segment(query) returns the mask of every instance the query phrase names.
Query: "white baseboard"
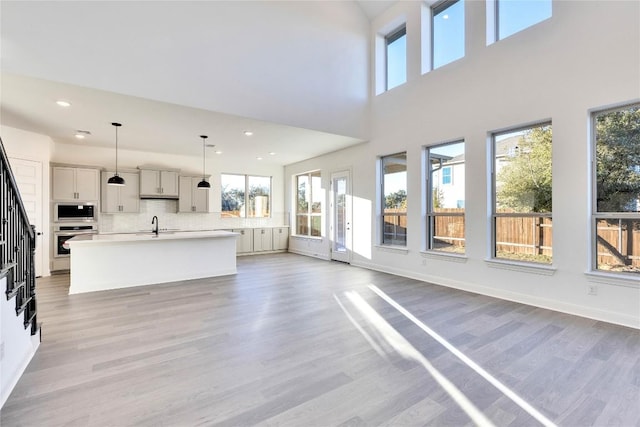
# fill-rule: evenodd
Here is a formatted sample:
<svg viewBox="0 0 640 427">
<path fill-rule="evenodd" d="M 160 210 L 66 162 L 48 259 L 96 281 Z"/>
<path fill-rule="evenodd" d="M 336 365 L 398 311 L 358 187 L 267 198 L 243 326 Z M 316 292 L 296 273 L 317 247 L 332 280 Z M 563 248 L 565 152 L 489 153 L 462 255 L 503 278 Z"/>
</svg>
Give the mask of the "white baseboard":
<svg viewBox="0 0 640 427">
<path fill-rule="evenodd" d="M 288 252 L 311 257 L 312 257 L 324 260 L 331 261 L 330 257 L 325 254 L 320 254 L 316 252 L 290 248 Z"/>
</svg>

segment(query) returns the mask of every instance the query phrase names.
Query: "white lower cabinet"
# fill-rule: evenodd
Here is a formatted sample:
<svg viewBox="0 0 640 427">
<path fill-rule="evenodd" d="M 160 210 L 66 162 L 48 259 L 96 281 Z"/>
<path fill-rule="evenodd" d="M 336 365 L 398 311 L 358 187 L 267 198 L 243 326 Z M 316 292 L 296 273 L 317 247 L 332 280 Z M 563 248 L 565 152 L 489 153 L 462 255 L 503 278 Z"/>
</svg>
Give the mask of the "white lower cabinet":
<svg viewBox="0 0 640 427">
<path fill-rule="evenodd" d="M 270 228 L 258 228 L 253 230 L 253 243 L 254 245 L 253 252 L 271 251 L 273 250 L 272 239 L 272 233 Z"/>
<path fill-rule="evenodd" d="M 289 228 L 287 227 L 277 227 L 272 229 L 273 239 L 273 250 L 277 251 L 280 250 L 288 250 Z"/>
<path fill-rule="evenodd" d="M 288 248 L 289 227 L 269 227 L 267 228 L 243 228 L 229 230 L 240 234 L 237 239 L 237 254 L 246 254 L 275 251 L 286 251 Z"/>
<path fill-rule="evenodd" d="M 232 232 L 236 232 L 240 234 L 236 241 L 236 253 L 240 254 L 253 252 L 253 234 L 250 229 L 233 229 Z"/>
</svg>

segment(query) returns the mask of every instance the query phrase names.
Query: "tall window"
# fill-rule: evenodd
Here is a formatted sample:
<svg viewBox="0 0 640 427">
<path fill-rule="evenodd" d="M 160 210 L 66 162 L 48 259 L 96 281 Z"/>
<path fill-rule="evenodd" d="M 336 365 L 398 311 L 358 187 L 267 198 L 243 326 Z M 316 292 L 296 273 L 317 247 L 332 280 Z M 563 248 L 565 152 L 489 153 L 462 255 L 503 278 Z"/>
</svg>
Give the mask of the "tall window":
<svg viewBox="0 0 640 427">
<path fill-rule="evenodd" d="M 296 235 L 321 237 L 322 201 L 324 194 L 321 184 L 321 171 L 315 171 L 309 173 L 296 176 L 296 187 L 297 191 L 296 200 Z"/>
<path fill-rule="evenodd" d="M 393 155 L 387 156 L 381 158 L 381 164 L 382 178 L 381 176 L 382 189 L 381 193 L 382 197 L 382 236 L 381 243 L 384 245 L 391 245 L 406 246 L 407 228 L 407 183 L 406 152 Z"/>
<path fill-rule="evenodd" d="M 426 151 L 427 191 L 427 249 L 448 252 L 465 253 L 465 224 L 464 220 L 465 180 L 465 146 L 463 141 L 428 147 Z M 455 181 L 451 178 L 455 175 Z"/>
<path fill-rule="evenodd" d="M 270 209 L 271 177 L 256 176 L 229 174 L 221 174 L 221 217 L 245 217 L 249 218 L 264 217 L 270 217 Z"/>
<path fill-rule="evenodd" d="M 388 90 L 393 88 L 406 82 L 406 27 L 402 25 L 402 27 L 391 33 L 385 37 L 386 53 L 386 89 Z"/>
<path fill-rule="evenodd" d="M 549 18 L 552 16 L 552 0 L 496 0 L 497 15 L 496 25 L 497 35 L 496 39 L 500 40 Z"/>
<path fill-rule="evenodd" d="M 618 109 L 595 113 L 592 118 L 595 158 L 593 175 L 594 179 L 593 229 L 595 234 L 593 247 L 595 260 L 593 264 L 596 270 L 629 273 L 640 273 L 640 103 Z"/>
<path fill-rule="evenodd" d="M 465 39 L 464 0 L 445 0 L 432 7 L 432 50 L 433 70 L 465 56 Z"/>
<path fill-rule="evenodd" d="M 493 256 L 497 258 L 550 264 L 552 260 L 552 131 L 551 124 L 541 124 L 532 127 L 494 134 L 493 139 L 493 249 Z"/>
</svg>

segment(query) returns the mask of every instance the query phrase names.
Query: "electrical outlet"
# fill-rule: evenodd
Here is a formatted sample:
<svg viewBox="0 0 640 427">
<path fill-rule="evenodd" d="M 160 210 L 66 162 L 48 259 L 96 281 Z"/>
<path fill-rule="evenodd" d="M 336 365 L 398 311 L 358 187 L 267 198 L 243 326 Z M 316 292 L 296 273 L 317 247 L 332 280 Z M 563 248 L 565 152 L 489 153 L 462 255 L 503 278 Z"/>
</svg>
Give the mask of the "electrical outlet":
<svg viewBox="0 0 640 427">
<path fill-rule="evenodd" d="M 590 295 L 594 296 L 598 294 L 598 289 L 597 285 L 588 285 L 587 291 L 588 295 Z"/>
<path fill-rule="evenodd" d="M 422 259 L 422 262 L 421 262 L 423 266 L 426 266 L 426 259 Z"/>
</svg>

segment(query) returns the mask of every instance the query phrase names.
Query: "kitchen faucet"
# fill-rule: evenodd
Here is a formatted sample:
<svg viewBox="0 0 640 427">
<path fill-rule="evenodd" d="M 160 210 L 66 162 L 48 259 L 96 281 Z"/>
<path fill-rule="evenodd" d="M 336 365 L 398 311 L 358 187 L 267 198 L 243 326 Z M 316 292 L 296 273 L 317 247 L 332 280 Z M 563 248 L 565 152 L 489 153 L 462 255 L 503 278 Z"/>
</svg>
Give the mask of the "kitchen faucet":
<svg viewBox="0 0 640 427">
<path fill-rule="evenodd" d="M 155 225 L 152 230 L 152 232 L 156 235 L 158 235 L 159 227 L 159 222 L 158 217 L 154 215 L 152 219 L 152 225 Z"/>
</svg>

